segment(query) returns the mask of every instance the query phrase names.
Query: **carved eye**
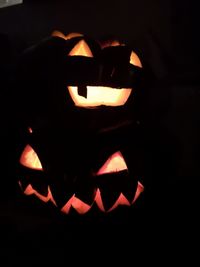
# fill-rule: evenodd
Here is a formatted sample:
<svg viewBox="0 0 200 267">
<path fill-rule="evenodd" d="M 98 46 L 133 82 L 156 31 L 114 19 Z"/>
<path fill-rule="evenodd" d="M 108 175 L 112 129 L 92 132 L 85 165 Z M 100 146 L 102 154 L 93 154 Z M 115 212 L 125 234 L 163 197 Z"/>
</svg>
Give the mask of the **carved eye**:
<svg viewBox="0 0 200 267">
<path fill-rule="evenodd" d="M 20 160 L 21 165 L 25 166 L 25 167 L 33 169 L 42 171 L 43 169 L 42 165 L 37 154 L 33 148 L 29 145 L 27 145 L 23 151 L 21 155 Z"/>
<path fill-rule="evenodd" d="M 110 173 L 118 172 L 124 170 L 128 170 L 127 166 L 123 157 L 120 151 L 118 151 L 108 158 L 106 162 L 103 165 L 98 171 L 96 175 L 100 175 Z"/>
<path fill-rule="evenodd" d="M 84 40 L 82 40 L 78 42 L 69 53 L 69 56 L 80 56 L 93 57 L 93 56 L 92 52 L 87 44 Z"/>
<path fill-rule="evenodd" d="M 131 53 L 130 60 L 130 64 L 137 66 L 141 68 L 142 68 L 142 64 L 139 58 L 136 53 L 132 51 Z"/>
</svg>

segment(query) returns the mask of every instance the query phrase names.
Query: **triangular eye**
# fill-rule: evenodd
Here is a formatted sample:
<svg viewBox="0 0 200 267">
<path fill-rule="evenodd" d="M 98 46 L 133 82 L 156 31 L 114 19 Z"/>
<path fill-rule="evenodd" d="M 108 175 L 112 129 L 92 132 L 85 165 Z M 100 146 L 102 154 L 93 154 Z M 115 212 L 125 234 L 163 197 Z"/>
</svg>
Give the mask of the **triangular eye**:
<svg viewBox="0 0 200 267">
<path fill-rule="evenodd" d="M 132 64 L 138 67 L 142 68 L 142 64 L 139 58 L 136 53 L 132 51 L 130 57 L 130 64 Z"/>
<path fill-rule="evenodd" d="M 115 152 L 112 156 L 111 155 L 108 159 L 104 164 L 98 171 L 96 175 L 100 175 L 110 173 L 118 172 L 124 170 L 128 170 L 127 166 L 123 157 L 120 151 L 117 151 L 119 152 Z"/>
<path fill-rule="evenodd" d="M 82 40 L 78 42 L 69 53 L 68 55 L 71 56 L 80 56 L 93 57 L 93 55 L 89 47 L 85 41 L 83 40 Z"/>
<path fill-rule="evenodd" d="M 19 161 L 21 165 L 25 166 L 25 167 L 37 170 L 43 170 L 42 165 L 39 159 L 37 154 L 34 150 L 30 145 L 27 145 L 23 151 L 22 153 Z"/>
</svg>

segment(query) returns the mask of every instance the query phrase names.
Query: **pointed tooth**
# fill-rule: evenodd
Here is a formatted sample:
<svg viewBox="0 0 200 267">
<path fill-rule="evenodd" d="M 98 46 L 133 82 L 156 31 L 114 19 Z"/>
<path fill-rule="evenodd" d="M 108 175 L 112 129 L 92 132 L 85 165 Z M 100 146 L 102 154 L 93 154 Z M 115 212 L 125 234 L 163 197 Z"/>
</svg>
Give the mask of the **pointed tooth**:
<svg viewBox="0 0 200 267">
<path fill-rule="evenodd" d="M 130 206 L 131 204 L 128 200 L 123 194 L 122 192 L 119 196 L 119 197 L 115 203 L 111 208 L 111 209 L 108 210 L 111 211 L 118 207 L 119 206 L 123 206 L 121 205 L 125 206 L 123 205 Z"/>
<path fill-rule="evenodd" d="M 24 191 L 24 194 L 27 195 L 31 195 L 35 193 L 35 191 L 32 187 L 31 184 L 29 184 Z"/>
<path fill-rule="evenodd" d="M 118 198 L 121 190 L 116 182 L 116 175 L 114 174 L 104 174 L 99 176 L 98 175 L 97 181 L 98 179 L 98 186 L 100 191 L 100 195 L 105 211 L 109 210 L 114 204 Z"/>
<path fill-rule="evenodd" d="M 114 204 L 117 200 L 119 196 L 119 192 L 112 190 L 108 190 L 106 189 L 105 191 L 105 188 L 102 188 L 100 189 L 101 195 L 103 206 L 106 212 L 107 211 L 114 205 Z"/>
<path fill-rule="evenodd" d="M 72 206 L 79 214 L 83 214 L 87 213 L 90 209 L 92 205 L 93 204 L 89 205 L 75 196 L 72 201 Z"/>
<path fill-rule="evenodd" d="M 21 169 L 21 175 L 20 179 L 21 183 L 23 189 L 29 184 L 40 194 L 46 197 L 48 194 L 48 182 L 43 172 L 40 172 L 29 170 L 22 168 Z"/>
<path fill-rule="evenodd" d="M 48 194 L 45 196 L 41 194 L 36 190 L 33 188 L 31 184 L 29 184 L 24 191 L 24 194 L 29 196 L 33 195 L 35 196 L 44 202 L 48 202 L 50 200 L 55 206 L 56 204 L 53 198 L 52 197 L 50 190 L 48 188 Z"/>
<path fill-rule="evenodd" d="M 122 191 L 123 195 L 126 197 L 129 202 L 132 202 L 135 196 L 136 190 L 137 190 L 138 182 L 137 177 L 132 177 L 131 174 L 128 174 L 128 176 L 126 180 L 126 183 L 123 184 Z"/>
<path fill-rule="evenodd" d="M 28 181 L 25 179 L 20 179 L 19 184 L 23 192 L 24 192 L 28 185 L 29 185 L 29 181 Z"/>
<path fill-rule="evenodd" d="M 52 202 L 54 206 L 57 206 L 57 204 L 54 199 L 51 191 L 50 186 L 48 186 L 48 199 Z"/>
<path fill-rule="evenodd" d="M 143 187 L 142 183 L 138 182 L 136 192 L 134 198 L 132 202 L 132 204 L 138 199 L 140 195 L 144 190 L 144 185 Z"/>
<path fill-rule="evenodd" d="M 69 213 L 72 206 L 72 201 L 73 203 L 74 194 L 65 204 L 61 209 L 61 211 L 67 214 Z"/>
<path fill-rule="evenodd" d="M 48 185 L 43 182 L 44 181 L 40 181 L 38 180 L 34 181 L 34 179 L 30 179 L 32 180 L 31 183 L 32 187 L 40 194 L 46 197 L 48 194 Z"/>
<path fill-rule="evenodd" d="M 76 198 L 80 199 L 80 200 L 89 205 L 91 205 L 94 201 L 96 193 L 96 189 L 92 181 L 84 179 L 81 180 L 80 177 L 76 184 L 76 189 L 75 194 Z"/>
<path fill-rule="evenodd" d="M 62 209 L 71 198 L 74 194 L 74 185 L 73 181 L 69 180 L 59 179 L 51 179 L 50 184 L 51 192 L 54 199 L 57 204 L 57 206 L 61 208 Z"/>
<path fill-rule="evenodd" d="M 133 179 L 128 172 L 129 171 L 124 171 L 116 172 L 117 173 L 104 174 L 96 177 L 98 186 L 100 189 L 102 202 L 105 209 L 106 210 L 108 210 L 112 208 L 112 206 L 116 203 L 122 192 L 125 203 L 127 199 L 127 205 L 133 201 L 137 187 L 137 181 L 134 177 Z"/>
<path fill-rule="evenodd" d="M 101 193 L 99 187 L 96 192 L 95 201 L 96 205 L 101 211 L 105 212 L 105 210 L 101 196 Z"/>
<path fill-rule="evenodd" d="M 130 202 L 132 202 L 135 196 L 135 195 L 137 188 L 138 182 L 137 177 L 130 173 L 126 170 L 123 170 L 118 172 L 110 174 L 110 177 L 108 175 L 107 179 L 107 182 L 109 179 L 111 184 L 111 180 L 112 178 L 112 183 L 111 187 L 117 192 L 119 192 L 119 194 L 123 193 L 123 194 L 127 199 Z M 100 175 L 98 179 L 100 180 L 101 176 Z M 106 185 L 106 180 L 104 182 Z M 106 175 L 101 175 L 104 176 Z"/>
<path fill-rule="evenodd" d="M 72 192 L 74 191 L 64 188 L 62 188 L 62 185 L 58 186 L 55 186 L 55 184 L 51 184 L 51 189 L 52 195 L 54 199 L 57 204 L 58 207 L 63 208 L 66 203 L 70 200 L 74 193 Z"/>
</svg>

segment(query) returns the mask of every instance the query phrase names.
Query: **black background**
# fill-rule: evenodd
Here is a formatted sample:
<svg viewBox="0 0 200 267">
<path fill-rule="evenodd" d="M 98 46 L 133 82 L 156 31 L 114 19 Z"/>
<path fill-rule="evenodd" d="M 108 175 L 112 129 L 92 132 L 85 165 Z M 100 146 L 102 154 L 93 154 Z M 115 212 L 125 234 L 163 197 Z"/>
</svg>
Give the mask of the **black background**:
<svg viewBox="0 0 200 267">
<path fill-rule="evenodd" d="M 0 230 L 1 238 L 2 266 L 11 263 L 37 262 L 41 256 L 43 262 L 60 263 L 69 264 L 69 258 L 76 262 L 79 255 L 83 263 L 92 262 L 91 255 L 95 257 L 94 263 L 101 260 L 105 261 L 106 257 L 116 262 L 120 257 L 125 265 L 128 260 L 133 264 L 137 260 L 143 261 L 146 254 L 149 261 L 156 262 L 161 258 L 160 266 L 168 260 L 171 265 L 174 256 L 178 261 L 187 259 L 194 260 L 198 248 L 199 222 L 198 218 L 199 204 L 200 154 L 200 134 L 199 119 L 200 112 L 199 69 L 199 18 L 197 1 L 176 0 L 172 1 L 147 0 L 101 1 L 38 1 L 24 0 L 24 4 L 6 8 L 0 10 L 0 34 L 8 39 L 6 44 L 3 40 L 0 44 L 1 76 L 1 141 L 2 171 L 0 187 L 1 197 Z M 94 224 L 88 219 L 78 220 L 62 218 L 44 212 L 38 208 L 31 210 L 24 200 L 17 197 L 18 191 L 13 182 L 12 164 L 14 160 L 12 147 L 15 143 L 15 136 L 12 132 L 12 115 L 11 96 L 7 90 L 6 70 L 20 55 L 23 50 L 51 34 L 53 30 L 59 30 L 64 33 L 73 32 L 81 32 L 96 38 L 112 35 L 116 36 L 134 47 L 152 78 L 144 92 L 143 114 L 146 133 L 145 143 L 146 147 L 146 176 L 149 186 L 145 195 L 131 214 L 125 212 L 125 216 L 117 219 L 109 218 L 101 220 L 97 219 Z"/>
</svg>

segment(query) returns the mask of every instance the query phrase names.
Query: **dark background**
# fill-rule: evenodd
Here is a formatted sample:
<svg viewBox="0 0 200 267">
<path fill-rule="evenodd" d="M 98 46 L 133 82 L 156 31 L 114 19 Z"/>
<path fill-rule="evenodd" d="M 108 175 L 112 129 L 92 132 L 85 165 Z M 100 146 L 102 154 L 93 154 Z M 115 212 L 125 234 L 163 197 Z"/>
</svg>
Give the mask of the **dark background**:
<svg viewBox="0 0 200 267">
<path fill-rule="evenodd" d="M 41 255 L 49 262 L 48 252 L 51 246 L 50 254 L 58 256 L 63 253 L 68 255 L 77 250 L 82 251 L 78 245 L 82 246 L 85 253 L 84 259 L 90 259 L 90 252 L 95 252 L 94 256 L 104 259 L 107 255 L 113 260 L 119 258 L 135 260 L 136 254 L 151 252 L 149 260 L 158 260 L 157 253 L 171 261 L 174 255 L 179 261 L 190 255 L 191 260 L 195 258 L 195 240 L 198 244 L 199 227 L 197 218 L 199 209 L 200 149 L 200 115 L 199 60 L 200 56 L 199 47 L 199 18 L 197 1 L 176 0 L 172 1 L 149 0 L 99 1 L 86 0 L 82 1 L 38 1 L 24 0 L 24 4 L 6 8 L 0 10 L 0 63 L 2 84 L 1 89 L 1 141 L 2 171 L 0 188 L 1 196 L 1 246 L 8 249 L 16 260 L 26 257 L 36 258 Z M 146 145 L 146 175 L 148 182 L 147 192 L 135 212 L 139 218 L 135 220 L 129 216 L 117 223 L 108 221 L 91 226 L 87 221 L 82 224 L 56 221 L 54 216 L 33 212 L 27 207 L 20 206 L 20 202 L 16 203 L 17 190 L 12 183 L 12 147 L 15 141 L 15 137 L 12 133 L 12 117 L 11 96 L 7 90 L 7 77 L 9 68 L 21 54 L 24 49 L 35 44 L 51 34 L 53 30 L 59 30 L 64 33 L 73 32 L 81 32 L 95 38 L 110 36 L 116 36 L 133 47 L 140 57 L 151 78 L 144 91 L 143 114 L 146 136 L 144 141 Z M 30 248 L 23 253 L 24 246 L 18 247 L 22 243 Z M 57 245 L 60 241 L 67 242 L 66 246 Z M 98 238 L 105 243 L 104 247 L 99 245 Z M 5 262 L 12 262 L 13 258 L 7 258 Z M 117 251 L 110 253 L 111 246 Z M 86 246 L 88 235 L 90 244 Z M 31 247 L 37 250 L 32 254 Z M 69 242 L 74 249 L 69 249 Z M 133 245 L 123 245 L 129 242 Z M 96 229 L 91 231 L 90 226 Z M 141 235 L 137 234 L 140 229 Z"/>
</svg>

